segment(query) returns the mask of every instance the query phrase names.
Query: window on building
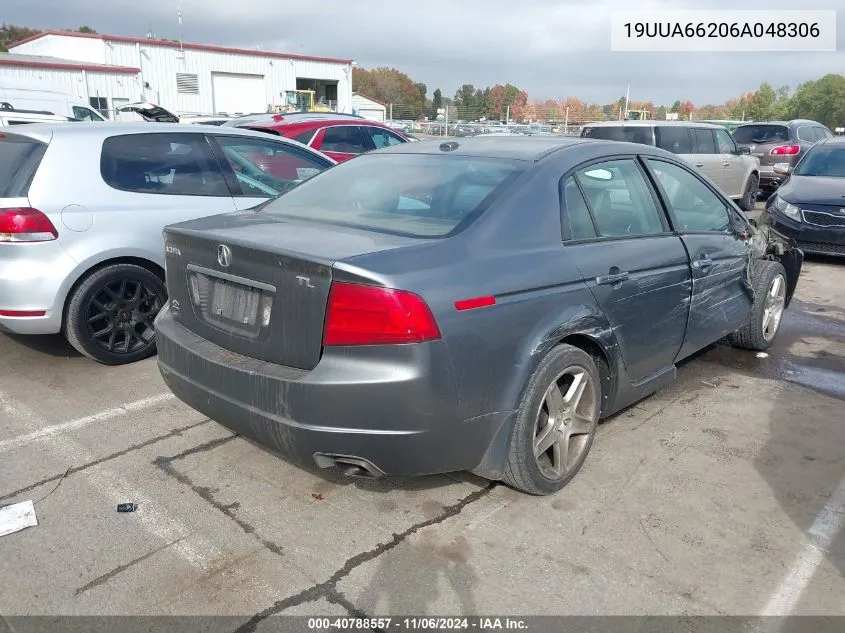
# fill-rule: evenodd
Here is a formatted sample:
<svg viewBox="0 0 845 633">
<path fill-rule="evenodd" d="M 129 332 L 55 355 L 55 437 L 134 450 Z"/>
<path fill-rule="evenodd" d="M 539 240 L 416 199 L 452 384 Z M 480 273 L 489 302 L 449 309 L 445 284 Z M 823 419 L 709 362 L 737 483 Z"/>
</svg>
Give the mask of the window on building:
<svg viewBox="0 0 845 633">
<path fill-rule="evenodd" d="M 98 111 L 104 118 L 109 118 L 109 112 L 108 99 L 105 97 L 90 97 L 89 100 L 91 107 Z"/>
<path fill-rule="evenodd" d="M 198 74 L 180 73 L 176 73 L 177 94 L 193 94 L 195 95 L 199 94 Z"/>
</svg>

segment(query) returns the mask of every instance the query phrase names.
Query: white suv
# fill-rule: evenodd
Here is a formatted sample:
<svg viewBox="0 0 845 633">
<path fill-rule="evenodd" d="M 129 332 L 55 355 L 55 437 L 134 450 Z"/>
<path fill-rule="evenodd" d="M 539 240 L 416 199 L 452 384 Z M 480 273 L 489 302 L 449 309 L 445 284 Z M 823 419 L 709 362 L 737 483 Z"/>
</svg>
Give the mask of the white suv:
<svg viewBox="0 0 845 633">
<path fill-rule="evenodd" d="M 584 126 L 581 133 L 584 138 L 630 142 L 656 146 L 678 155 L 695 167 L 745 211 L 750 211 L 756 202 L 760 183 L 760 161 L 746 148 L 739 147 L 727 131 L 719 125 L 694 122 L 648 121 L 615 121 L 592 123 Z"/>
</svg>

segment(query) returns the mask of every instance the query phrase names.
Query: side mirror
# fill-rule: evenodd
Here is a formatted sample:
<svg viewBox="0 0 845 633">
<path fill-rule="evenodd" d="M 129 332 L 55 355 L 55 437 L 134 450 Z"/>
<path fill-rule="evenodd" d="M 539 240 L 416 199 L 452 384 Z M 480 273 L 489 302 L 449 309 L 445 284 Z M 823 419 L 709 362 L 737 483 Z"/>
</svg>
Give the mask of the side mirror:
<svg viewBox="0 0 845 633">
<path fill-rule="evenodd" d="M 740 148 L 739 146 L 739 154 L 742 155 L 750 155 L 751 153 L 751 149 L 745 146 L 741 146 Z"/>
<path fill-rule="evenodd" d="M 776 163 L 773 167 L 773 171 L 777 174 L 786 176 L 790 174 L 793 168 L 789 163 Z"/>
</svg>

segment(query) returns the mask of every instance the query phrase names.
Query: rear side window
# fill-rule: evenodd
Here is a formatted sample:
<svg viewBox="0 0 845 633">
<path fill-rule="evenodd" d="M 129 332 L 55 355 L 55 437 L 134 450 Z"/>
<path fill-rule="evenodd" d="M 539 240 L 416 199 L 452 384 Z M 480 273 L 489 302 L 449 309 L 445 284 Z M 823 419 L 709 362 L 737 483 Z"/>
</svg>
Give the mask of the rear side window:
<svg viewBox="0 0 845 633">
<path fill-rule="evenodd" d="M 810 126 L 802 125 L 797 128 L 796 134 L 798 139 L 802 141 L 811 143 L 815 142 L 817 138 L 812 127 Z"/>
<path fill-rule="evenodd" d="M 291 137 L 296 141 L 306 145 L 311 141 L 314 136 L 315 132 L 314 130 L 309 130 Z"/>
<path fill-rule="evenodd" d="M 689 154 L 693 153 L 690 139 L 689 128 L 681 126 L 662 126 L 655 129 L 657 147 L 678 154 Z"/>
<path fill-rule="evenodd" d="M 597 163 L 581 169 L 576 174 L 577 180 L 583 191 L 599 233 L 603 237 L 631 237 L 658 234 L 664 232 L 658 209 L 644 176 L 633 159 L 625 159 Z"/>
<path fill-rule="evenodd" d="M 111 136 L 104 141 L 101 156 L 101 173 L 105 182 L 113 188 L 130 192 L 167 195 L 192 195 L 221 197 L 231 195 L 203 134 L 163 133 Z"/>
<path fill-rule="evenodd" d="M 817 141 L 832 137 L 834 135 L 830 131 L 823 127 L 818 126 L 814 128 Z"/>
<path fill-rule="evenodd" d="M 712 129 L 696 128 L 692 130 L 694 142 L 693 150 L 692 154 L 714 154 L 718 153 Z"/>
<path fill-rule="evenodd" d="M 562 195 L 566 220 L 568 224 L 570 233 L 569 238 L 573 240 L 589 239 L 597 237 L 587 204 L 574 177 L 570 176 L 563 181 L 562 190 Z"/>
<path fill-rule="evenodd" d="M 735 141 L 740 144 L 756 144 L 788 142 L 790 139 L 789 127 L 783 125 L 765 124 L 755 124 L 738 126 L 732 135 Z"/>
<path fill-rule="evenodd" d="M 396 134 L 385 129 L 372 126 L 361 126 L 369 135 L 376 149 L 404 143 L 406 141 Z"/>
<path fill-rule="evenodd" d="M 368 151 L 369 147 L 362 131 L 358 126 L 350 125 L 339 125 L 326 128 L 320 148 L 321 151 L 355 154 L 359 154 Z"/>
<path fill-rule="evenodd" d="M 653 128 L 649 126 L 603 126 L 589 127 L 583 128 L 582 137 L 615 141 L 630 142 L 647 145 L 654 145 L 655 141 Z"/>
<path fill-rule="evenodd" d="M 24 136 L 0 133 L 0 198 L 13 197 L 23 197 L 28 195 L 30 185 L 45 152 L 47 148 L 46 144 Z"/>
<path fill-rule="evenodd" d="M 272 201 L 260 211 L 272 217 L 297 219 L 421 238 L 445 237 L 461 229 L 481 214 L 504 189 L 524 171 L 525 163 L 472 157 L 413 154 L 367 154 L 332 168 L 306 181 Z"/>
<path fill-rule="evenodd" d="M 83 121 L 100 121 L 103 119 L 95 114 L 94 111 L 84 107 L 78 106 L 72 106 L 73 117 Z"/>
</svg>

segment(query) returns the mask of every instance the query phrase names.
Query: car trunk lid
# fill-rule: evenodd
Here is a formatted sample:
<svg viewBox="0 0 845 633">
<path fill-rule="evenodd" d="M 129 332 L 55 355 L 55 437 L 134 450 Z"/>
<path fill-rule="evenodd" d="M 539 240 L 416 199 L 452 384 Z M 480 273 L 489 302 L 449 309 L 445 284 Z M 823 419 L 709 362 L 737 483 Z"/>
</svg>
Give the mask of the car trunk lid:
<svg viewBox="0 0 845 633">
<path fill-rule="evenodd" d="M 285 366 L 308 370 L 316 366 L 321 356 L 324 321 L 334 262 L 347 258 L 418 243 L 415 239 L 303 222 L 286 222 L 249 211 L 209 217 L 168 227 L 164 230 L 167 278 L 171 310 L 177 322 L 209 341 L 232 352 Z"/>
<path fill-rule="evenodd" d="M 775 148 L 793 145 L 798 146 L 795 142 L 790 140 L 790 131 L 788 126 L 777 124 L 755 124 L 739 126 L 732 134 L 739 147 L 747 147 L 752 155 L 759 159 L 761 165 L 770 166 L 780 163 L 790 163 L 794 164 L 797 154 L 771 154 Z"/>
</svg>

